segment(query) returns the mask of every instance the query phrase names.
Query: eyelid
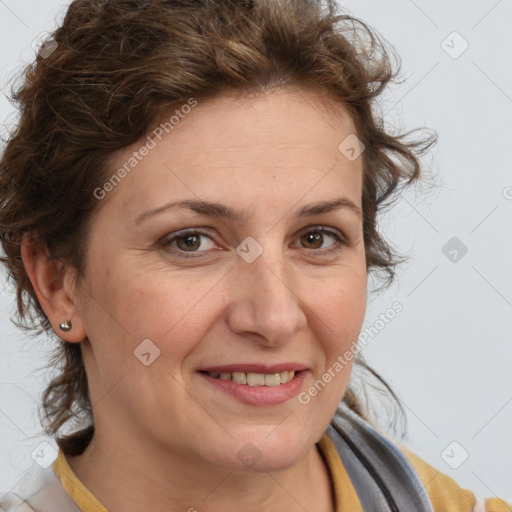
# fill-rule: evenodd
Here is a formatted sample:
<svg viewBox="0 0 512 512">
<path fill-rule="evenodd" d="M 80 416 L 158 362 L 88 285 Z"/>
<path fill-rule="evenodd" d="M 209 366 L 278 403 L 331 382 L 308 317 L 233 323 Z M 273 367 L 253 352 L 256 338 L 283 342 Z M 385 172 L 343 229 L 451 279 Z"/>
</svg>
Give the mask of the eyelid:
<svg viewBox="0 0 512 512">
<path fill-rule="evenodd" d="M 319 232 L 323 234 L 326 234 L 336 239 L 336 243 L 330 248 L 325 249 L 311 250 L 313 253 L 317 253 L 321 255 L 329 254 L 334 253 L 352 245 L 348 238 L 340 229 L 327 226 L 323 225 L 312 225 L 304 228 L 298 232 L 297 237 L 299 237 L 310 232 Z M 302 248 L 306 250 L 308 248 Z"/>
<path fill-rule="evenodd" d="M 173 232 L 163 237 L 157 242 L 158 246 L 169 252 L 180 255 L 177 257 L 188 258 L 201 257 L 199 256 L 194 256 L 208 251 L 183 251 L 170 246 L 171 244 L 180 238 L 187 236 L 188 234 L 195 235 L 199 235 L 203 237 L 206 237 L 215 242 L 214 238 L 210 235 L 215 231 L 211 228 L 207 227 L 194 227 L 192 228 L 185 228 L 175 232 Z M 170 247 L 169 251 L 166 247 Z"/>
<path fill-rule="evenodd" d="M 295 237 L 299 238 L 304 234 L 311 232 L 319 232 L 335 238 L 336 242 L 331 248 L 323 249 L 309 249 L 309 251 L 323 255 L 333 253 L 351 245 L 350 241 L 340 229 L 331 227 L 324 225 L 309 225 L 298 231 Z M 206 237 L 215 242 L 214 237 L 210 236 L 216 231 L 208 227 L 194 227 L 192 228 L 186 228 L 169 234 L 160 239 L 158 243 L 164 249 L 170 246 L 176 240 L 190 234 L 198 235 Z M 170 252 L 177 254 L 179 258 L 197 258 L 201 257 L 202 253 L 207 253 L 211 251 L 183 251 L 179 249 L 171 248 Z M 302 247 L 304 250 L 308 251 L 308 248 Z"/>
<path fill-rule="evenodd" d="M 337 235 L 344 240 L 348 242 L 347 238 L 342 231 L 338 228 L 331 227 L 324 225 L 310 225 L 302 229 L 298 232 L 297 236 L 307 233 L 311 231 L 315 232 L 316 231 L 325 233 L 333 235 Z"/>
</svg>

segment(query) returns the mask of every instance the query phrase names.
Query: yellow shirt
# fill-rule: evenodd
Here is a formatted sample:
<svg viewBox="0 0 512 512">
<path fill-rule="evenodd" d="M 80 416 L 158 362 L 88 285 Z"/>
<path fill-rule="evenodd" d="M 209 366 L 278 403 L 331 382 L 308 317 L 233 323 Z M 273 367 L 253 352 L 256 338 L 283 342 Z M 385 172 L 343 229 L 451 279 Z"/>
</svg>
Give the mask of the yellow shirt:
<svg viewBox="0 0 512 512">
<path fill-rule="evenodd" d="M 435 512 L 472 512 L 476 503 L 475 495 L 468 490 L 463 489 L 452 479 L 446 475 L 441 473 L 405 448 L 399 446 L 420 477 L 426 488 Z M 329 471 L 334 494 L 336 512 L 363 512 L 357 495 L 346 470 L 343 465 L 334 444 L 327 434 L 324 434 L 317 445 Z M 57 458 L 53 464 L 52 468 L 67 492 L 82 512 L 109 512 L 83 484 L 72 471 L 67 462 L 64 453 L 60 450 Z M 502 500 L 496 499 L 486 499 L 484 512 L 512 512 L 512 507 Z"/>
<path fill-rule="evenodd" d="M 450 477 L 440 472 L 417 456 L 407 450 L 403 446 L 399 447 L 418 474 L 425 487 L 435 512 L 472 512 L 476 503 L 476 498 L 471 491 L 463 489 Z M 331 475 L 334 491 L 336 512 L 362 512 L 362 508 L 345 469 L 343 465 L 333 442 L 325 433 L 318 444 L 319 448 Z M 512 507 L 502 500 L 496 499 L 486 499 L 484 512 L 512 512 Z"/>
</svg>

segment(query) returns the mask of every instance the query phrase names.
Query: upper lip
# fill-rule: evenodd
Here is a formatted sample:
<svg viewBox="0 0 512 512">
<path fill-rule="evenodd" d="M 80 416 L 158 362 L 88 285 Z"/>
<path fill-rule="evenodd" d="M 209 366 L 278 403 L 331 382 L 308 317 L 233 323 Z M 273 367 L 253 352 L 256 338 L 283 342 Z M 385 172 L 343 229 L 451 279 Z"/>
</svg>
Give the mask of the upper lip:
<svg viewBox="0 0 512 512">
<path fill-rule="evenodd" d="M 299 363 L 290 362 L 286 363 L 272 365 L 248 363 L 234 364 L 230 364 L 200 368 L 199 371 L 214 373 L 232 373 L 236 372 L 251 373 L 270 374 L 279 373 L 285 371 L 294 371 L 296 372 L 308 369 L 307 366 Z"/>
</svg>

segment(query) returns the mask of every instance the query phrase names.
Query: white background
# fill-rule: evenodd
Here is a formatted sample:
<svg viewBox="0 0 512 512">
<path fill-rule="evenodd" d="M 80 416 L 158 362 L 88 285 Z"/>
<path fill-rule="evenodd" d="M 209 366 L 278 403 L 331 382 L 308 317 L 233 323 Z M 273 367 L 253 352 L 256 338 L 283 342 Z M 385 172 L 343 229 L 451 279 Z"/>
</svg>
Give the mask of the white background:
<svg viewBox="0 0 512 512">
<path fill-rule="evenodd" d="M 397 282 L 384 295 L 370 295 L 365 325 L 370 325 L 397 300 L 404 308 L 364 349 L 369 361 L 390 382 L 404 403 L 409 424 L 407 445 L 422 458 L 483 498 L 497 496 L 512 501 L 512 272 L 509 265 L 512 260 L 512 168 L 509 160 L 512 128 L 512 1 L 368 0 L 364 2 L 344 1 L 347 11 L 372 25 L 395 47 L 402 60 L 402 75 L 407 81 L 391 88 L 382 107 L 389 125 L 405 129 L 426 126 L 437 131 L 440 141 L 427 162 L 440 177 L 441 186 L 432 194 L 410 191 L 382 220 L 382 228 L 399 252 L 411 255 L 409 262 L 400 269 Z M 2 285 L 0 295 L 0 489 L 10 489 L 34 462 L 29 455 L 45 438 L 38 436 L 37 404 L 48 375 L 41 368 L 46 362 L 45 341 L 24 334 L 8 321 L 14 310 L 15 296 Z M 35 57 L 30 43 L 42 32 L 53 30 L 67 2 L 52 0 L 0 0 L 0 87 L 4 90 L 15 71 Z M 454 263 L 441 250 L 455 236 L 469 251 Z M 13 112 L 3 93 L 0 99 L 0 117 L 5 124 Z M 457 469 L 451 469 L 461 461 L 466 451 L 469 456 Z M 468 44 L 466 52 L 457 55 Z"/>
</svg>

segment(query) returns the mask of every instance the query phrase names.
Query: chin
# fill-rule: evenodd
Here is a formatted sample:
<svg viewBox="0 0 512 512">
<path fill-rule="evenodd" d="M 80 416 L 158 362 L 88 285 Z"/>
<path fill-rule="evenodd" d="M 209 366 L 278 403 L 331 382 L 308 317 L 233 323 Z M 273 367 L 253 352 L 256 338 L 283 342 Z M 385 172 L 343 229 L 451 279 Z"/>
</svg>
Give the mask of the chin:
<svg viewBox="0 0 512 512">
<path fill-rule="evenodd" d="M 273 434 L 269 435 L 269 431 L 267 427 L 264 433 L 257 436 L 238 436 L 230 442 L 230 446 L 226 446 L 224 452 L 218 454 L 223 460 L 222 465 L 231 471 L 254 472 L 274 472 L 288 469 L 294 465 L 310 451 L 316 441 L 305 438 L 303 434 L 298 433 L 294 436 L 287 432 L 283 431 L 282 435 Z"/>
</svg>

